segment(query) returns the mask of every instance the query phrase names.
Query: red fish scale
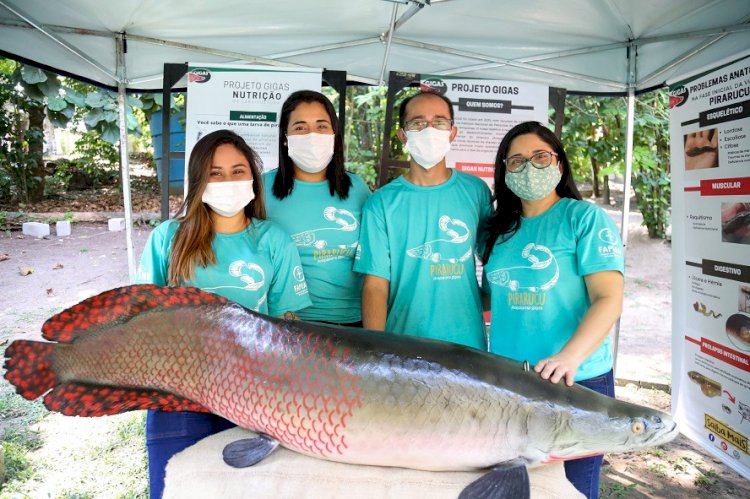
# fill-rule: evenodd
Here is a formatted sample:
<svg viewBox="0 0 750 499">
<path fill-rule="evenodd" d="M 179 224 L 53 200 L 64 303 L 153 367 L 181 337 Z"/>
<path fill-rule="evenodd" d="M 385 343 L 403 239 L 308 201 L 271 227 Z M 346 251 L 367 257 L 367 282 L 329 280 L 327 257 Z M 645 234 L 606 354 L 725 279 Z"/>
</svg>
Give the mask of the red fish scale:
<svg viewBox="0 0 750 499">
<path fill-rule="evenodd" d="M 208 389 L 207 397 L 200 402 L 241 425 L 272 435 L 289 447 L 304 452 L 324 457 L 343 453 L 346 448 L 343 433 L 346 427 L 346 418 L 352 415 L 352 410 L 361 405 L 361 394 L 357 385 L 358 377 L 351 374 L 351 359 L 327 338 L 315 337 L 303 332 L 293 324 L 281 329 L 259 320 L 254 328 L 252 345 L 257 348 L 242 350 L 238 357 L 234 341 L 217 342 L 206 360 L 208 364 L 220 363 L 232 358 L 231 370 L 225 371 L 217 384 L 205 385 Z"/>
</svg>

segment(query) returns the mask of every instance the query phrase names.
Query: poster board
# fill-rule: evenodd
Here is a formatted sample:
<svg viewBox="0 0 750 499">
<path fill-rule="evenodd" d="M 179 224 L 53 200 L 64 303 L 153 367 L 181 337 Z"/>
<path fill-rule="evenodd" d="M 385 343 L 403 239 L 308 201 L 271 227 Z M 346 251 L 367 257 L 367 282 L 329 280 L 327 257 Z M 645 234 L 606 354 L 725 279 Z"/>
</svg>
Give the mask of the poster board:
<svg viewBox="0 0 750 499">
<path fill-rule="evenodd" d="M 673 309 L 673 411 L 681 431 L 745 477 L 750 479 L 750 456 L 748 446 L 750 434 L 750 52 L 696 74 L 685 76 L 670 85 L 670 116 L 672 183 Z"/>
<path fill-rule="evenodd" d="M 197 141 L 207 134 L 220 129 L 229 129 L 242 136 L 245 140 L 262 159 L 264 172 L 278 167 L 278 128 L 281 106 L 288 96 L 295 91 L 305 89 L 320 91 L 322 70 L 316 69 L 206 63 L 188 63 L 188 71 L 185 158 L 187 167 L 191 150 Z"/>
<path fill-rule="evenodd" d="M 492 188 L 494 183 L 495 159 L 500 142 L 507 132 L 515 125 L 526 121 L 538 121 L 548 126 L 549 89 L 547 85 L 515 81 L 475 79 L 429 75 L 423 75 L 419 85 L 422 90 L 430 90 L 446 97 L 454 104 L 454 126 L 458 129 L 458 133 L 446 157 L 446 166 L 481 177 Z"/>
</svg>

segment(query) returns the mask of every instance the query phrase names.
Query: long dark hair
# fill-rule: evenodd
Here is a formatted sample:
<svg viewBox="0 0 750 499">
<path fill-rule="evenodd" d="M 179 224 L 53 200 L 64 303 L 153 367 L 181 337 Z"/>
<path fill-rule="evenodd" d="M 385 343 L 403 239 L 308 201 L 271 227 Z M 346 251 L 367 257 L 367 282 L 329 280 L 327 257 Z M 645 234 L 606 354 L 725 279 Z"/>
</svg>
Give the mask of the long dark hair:
<svg viewBox="0 0 750 499">
<path fill-rule="evenodd" d="M 494 192 L 492 200 L 497 202 L 496 207 L 487 224 L 487 242 L 482 257 L 483 263 L 486 264 L 497 240 L 501 235 L 505 241 L 518 230 L 522 221 L 522 206 L 521 199 L 509 189 L 505 181 L 506 168 L 505 163 L 506 156 L 512 142 L 516 137 L 527 134 L 534 134 L 551 147 L 552 152 L 556 153 L 559 163 L 562 167 L 562 177 L 555 190 L 560 197 L 580 200 L 582 198 L 574 182 L 569 163 L 561 141 L 555 136 L 553 132 L 539 122 L 530 121 L 521 123 L 513 127 L 504 137 L 499 146 L 495 161 Z"/>
<path fill-rule="evenodd" d="M 237 148 L 247 159 L 252 174 L 254 198 L 243 210 L 247 218 L 265 219 L 266 215 L 261 174 L 262 164 L 258 156 L 239 135 L 229 130 L 219 130 L 208 134 L 200 139 L 191 151 L 188 168 L 188 190 L 185 200 L 177 213 L 183 213 L 176 219 L 180 224 L 175 234 L 169 258 L 168 285 L 179 285 L 191 279 L 194 275 L 196 265 L 205 267 L 216 262 L 216 258 L 212 248 L 214 233 L 209 207 L 202 201 L 202 196 L 209 179 L 214 154 L 220 145 L 230 144 Z"/>
<path fill-rule="evenodd" d="M 309 90 L 302 90 L 291 93 L 282 106 L 279 127 L 279 164 L 272 190 L 274 196 L 280 200 L 292 193 L 294 185 L 294 168 L 292 159 L 289 157 L 286 136 L 290 116 L 300 103 L 311 103 L 316 102 L 322 104 L 326 110 L 335 133 L 334 142 L 334 151 L 332 159 L 326 168 L 326 178 L 329 183 L 330 195 L 338 194 L 340 199 L 347 199 L 352 182 L 345 170 L 343 140 L 339 131 L 337 115 L 330 101 L 321 93 Z"/>
</svg>

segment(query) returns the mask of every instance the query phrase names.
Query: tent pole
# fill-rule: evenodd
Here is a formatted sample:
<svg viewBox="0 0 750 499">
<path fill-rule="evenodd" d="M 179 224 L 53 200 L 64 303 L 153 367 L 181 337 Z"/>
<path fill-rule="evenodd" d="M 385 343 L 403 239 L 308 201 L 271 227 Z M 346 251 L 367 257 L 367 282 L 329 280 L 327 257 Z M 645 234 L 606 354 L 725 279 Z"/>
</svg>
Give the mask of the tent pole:
<svg viewBox="0 0 750 499">
<path fill-rule="evenodd" d="M 623 252 L 626 252 L 629 224 L 631 179 L 633 158 L 634 132 L 634 115 L 635 99 L 637 45 L 631 44 L 628 49 L 628 69 L 627 114 L 626 149 L 623 197 L 623 207 L 621 223 L 621 237 L 623 245 Z M 619 342 L 620 324 L 620 319 L 619 317 L 615 325 L 613 356 L 614 362 L 613 369 L 616 377 L 617 359 Z"/>
<path fill-rule="evenodd" d="M 126 242 L 128 262 L 129 280 L 131 284 L 135 283 L 136 270 L 132 234 L 132 207 L 130 186 L 127 121 L 126 116 L 126 79 L 125 56 L 126 49 L 124 33 L 116 33 L 116 58 L 118 81 L 118 98 L 120 141 L 120 159 L 125 220 Z"/>
<path fill-rule="evenodd" d="M 387 65 L 395 25 L 398 6 L 397 4 L 393 4 L 391 19 L 389 25 L 389 29 L 386 35 L 386 43 L 384 56 L 378 84 L 380 86 L 384 86 L 384 78 L 385 72 Z"/>
</svg>

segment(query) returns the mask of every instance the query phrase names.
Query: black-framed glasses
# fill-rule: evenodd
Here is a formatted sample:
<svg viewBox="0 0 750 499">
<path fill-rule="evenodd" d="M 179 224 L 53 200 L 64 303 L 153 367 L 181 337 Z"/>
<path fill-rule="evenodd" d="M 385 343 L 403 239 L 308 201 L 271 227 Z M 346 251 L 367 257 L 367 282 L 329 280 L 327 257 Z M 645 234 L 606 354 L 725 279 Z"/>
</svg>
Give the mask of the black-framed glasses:
<svg viewBox="0 0 750 499">
<path fill-rule="evenodd" d="M 552 163 L 553 157 L 557 157 L 556 153 L 549 151 L 540 151 L 527 158 L 519 155 L 515 155 L 509 158 L 505 158 L 504 162 L 508 171 L 512 173 L 520 173 L 525 169 L 527 164 L 529 164 L 538 169 L 543 169 L 548 167 Z"/>
<path fill-rule="evenodd" d="M 428 125 L 438 130 L 447 131 L 451 131 L 453 124 L 453 120 L 445 118 L 436 118 L 432 120 L 416 119 L 405 122 L 403 127 L 405 131 L 420 131 L 426 128 Z"/>
</svg>

